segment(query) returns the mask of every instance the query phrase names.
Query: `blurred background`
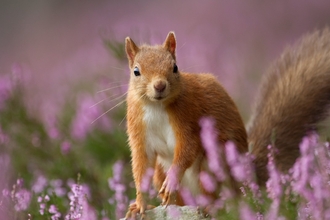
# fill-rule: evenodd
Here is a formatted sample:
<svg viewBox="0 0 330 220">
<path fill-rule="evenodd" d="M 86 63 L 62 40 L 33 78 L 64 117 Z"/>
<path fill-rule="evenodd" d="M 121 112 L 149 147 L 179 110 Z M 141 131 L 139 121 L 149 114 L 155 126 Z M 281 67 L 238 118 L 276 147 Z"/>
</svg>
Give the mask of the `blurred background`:
<svg viewBox="0 0 330 220">
<path fill-rule="evenodd" d="M 128 74 L 125 58 L 121 64 L 104 45 L 105 39 L 123 44 L 125 36 L 130 36 L 138 43 L 162 43 L 170 29 L 176 32 L 178 44 L 177 54 L 179 67 L 183 70 L 194 72 L 211 72 L 217 75 L 233 97 L 241 103 L 242 111 L 249 111 L 251 100 L 255 93 L 259 78 L 271 61 L 277 57 L 286 45 L 290 44 L 305 33 L 326 26 L 330 19 L 329 15 L 330 5 L 328 1 L 297 0 L 269 2 L 250 0 L 242 2 L 215 1 L 211 0 L 186 2 L 182 1 L 121 1 L 47 0 L 21 1 L 1 0 L 0 7 L 0 73 L 5 74 L 11 71 L 12 65 L 16 63 L 25 67 L 28 71 L 27 96 L 29 107 L 43 116 L 63 102 L 63 96 L 78 82 L 99 83 L 90 79 L 101 76 L 114 80 L 126 82 Z"/>
<path fill-rule="evenodd" d="M 161 1 L 131 0 L 120 1 L 100 0 L 91 1 L 79 0 L 35 0 L 31 1 L 15 0 L 0 0 L 0 117 L 1 134 L 0 143 L 1 163 L 5 169 L 0 171 L 1 188 L 10 188 L 20 178 L 25 180 L 25 188 L 30 190 L 41 176 L 45 177 L 47 183 L 44 189 L 55 187 L 50 184 L 52 180 L 61 180 L 64 186 L 68 179 L 77 180 L 77 174 L 81 173 L 81 181 L 87 184 L 92 192 L 88 202 L 95 208 L 97 216 L 111 216 L 111 203 L 107 200 L 115 194 L 110 192 L 107 180 L 113 176 L 113 166 L 119 159 L 130 177 L 129 150 L 126 143 L 125 126 L 125 104 L 119 105 L 125 98 L 129 73 L 123 48 L 125 36 L 129 36 L 137 43 L 162 44 L 169 31 L 175 31 L 177 39 L 177 63 L 181 71 L 194 72 L 210 72 L 215 74 L 234 99 L 247 123 L 261 77 L 273 60 L 277 58 L 286 46 L 293 43 L 304 34 L 324 27 L 330 24 L 330 1 L 324 0 L 283 0 L 273 1 L 247 0 L 243 1 L 203 0 L 180 1 L 174 0 Z M 38 213 L 38 203 L 32 199 L 39 193 L 33 190 L 29 213 Z M 59 208 L 64 214 L 68 203 L 63 200 Z M 97 118 L 118 104 L 118 106 L 97 120 Z M 124 181 L 131 183 L 131 179 Z"/>
</svg>

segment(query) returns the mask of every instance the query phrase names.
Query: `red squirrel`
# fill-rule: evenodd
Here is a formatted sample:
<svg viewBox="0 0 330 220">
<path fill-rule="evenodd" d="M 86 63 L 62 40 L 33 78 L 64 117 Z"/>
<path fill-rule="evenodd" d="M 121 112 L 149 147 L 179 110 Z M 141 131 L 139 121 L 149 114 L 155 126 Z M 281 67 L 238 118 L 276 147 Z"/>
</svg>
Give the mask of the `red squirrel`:
<svg viewBox="0 0 330 220">
<path fill-rule="evenodd" d="M 303 136 L 309 131 L 316 129 L 315 124 L 324 118 L 327 114 L 327 107 L 330 103 L 330 32 L 325 28 L 322 32 L 318 31 L 303 38 L 295 47 L 287 49 L 281 57 L 272 67 L 263 80 L 259 97 L 247 133 L 242 119 L 234 102 L 222 86 L 212 74 L 197 74 L 181 72 L 176 61 L 176 40 L 174 32 L 169 32 L 164 44 L 153 46 L 147 45 L 137 46 L 130 37 L 126 37 L 125 48 L 129 63 L 130 73 L 130 79 L 127 97 L 127 130 L 132 159 L 132 168 L 136 189 L 136 201 L 129 208 L 128 215 L 139 213 L 143 216 L 146 209 L 150 208 L 141 191 L 142 180 L 148 168 L 154 168 L 153 183 L 161 198 L 163 205 L 175 204 L 180 205 L 185 205 L 183 200 L 177 192 L 179 185 L 190 190 L 192 194 L 209 194 L 199 181 L 199 173 L 207 169 L 205 152 L 201 142 L 199 120 L 204 117 L 212 117 L 215 121 L 215 126 L 218 132 L 219 147 L 228 141 L 233 141 L 240 153 L 248 152 L 248 145 L 255 158 L 254 162 L 259 185 L 263 185 L 267 180 L 267 146 L 272 143 L 272 133 L 276 136 L 275 145 L 279 152 L 275 155 L 275 163 L 280 170 L 285 172 L 292 166 L 299 154 L 299 144 Z M 215 197 L 219 195 L 210 195 Z"/>
</svg>

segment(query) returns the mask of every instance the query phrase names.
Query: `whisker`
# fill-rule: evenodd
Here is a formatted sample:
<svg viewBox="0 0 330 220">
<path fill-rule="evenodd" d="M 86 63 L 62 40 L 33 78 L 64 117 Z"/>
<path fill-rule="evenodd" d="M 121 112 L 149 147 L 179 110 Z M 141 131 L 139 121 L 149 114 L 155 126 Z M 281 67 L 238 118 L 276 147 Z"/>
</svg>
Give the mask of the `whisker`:
<svg viewBox="0 0 330 220">
<path fill-rule="evenodd" d="M 104 98 L 106 99 L 103 99 L 94 104 L 89 107 L 90 108 L 92 108 L 99 104 L 103 102 L 107 99 L 109 98 Z"/>
<path fill-rule="evenodd" d="M 120 127 L 121 125 L 125 119 L 127 115 L 125 114 L 124 118 L 123 118 L 119 124 Z"/>
<path fill-rule="evenodd" d="M 119 70 L 126 71 L 126 69 L 124 69 L 117 67 L 111 66 L 109 67 L 115 69 Z"/>
<path fill-rule="evenodd" d="M 126 99 L 125 99 L 109 109 L 105 112 L 103 113 L 90 123 L 92 124 L 94 123 L 100 118 L 115 108 L 119 106 L 125 102 L 126 102 Z M 113 101 L 121 98 L 127 94 L 128 92 L 128 91 L 126 92 L 122 95 L 121 95 L 118 97 L 114 99 L 113 99 L 109 101 Z M 108 99 L 107 97 L 106 99 L 104 99 L 91 106 L 90 107 L 90 108 L 95 106 L 100 103 Z M 144 94 L 140 96 L 138 100 L 139 100 L 146 96 L 146 94 Z M 125 116 L 122 120 L 119 125 L 123 122 L 126 117 L 126 114 Z M 140 88 L 135 88 L 133 89 L 129 89 L 129 91 L 136 90 L 134 89 L 138 89 Z"/>
<path fill-rule="evenodd" d="M 176 50 L 178 51 L 185 46 L 186 42 L 185 42 Z"/>
<path fill-rule="evenodd" d="M 109 109 L 105 112 L 101 114 L 101 115 L 91 122 L 91 124 L 95 123 L 96 121 L 109 112 L 113 109 L 117 107 L 127 101 L 125 100 L 124 100 L 120 102 L 111 108 Z"/>
<path fill-rule="evenodd" d="M 132 88 L 130 89 L 126 92 L 118 97 L 115 98 L 109 101 L 110 102 L 111 102 L 115 100 L 119 99 L 124 96 L 130 91 L 132 91 L 143 88 L 144 87 L 140 87 L 136 88 Z M 99 104 L 113 97 L 118 95 L 119 94 L 114 94 L 116 95 L 113 95 L 109 97 L 107 97 L 97 102 L 89 107 L 90 108 L 94 107 Z"/>
<path fill-rule="evenodd" d="M 119 99 L 125 96 L 128 92 L 123 93 L 125 94 L 120 95 L 120 96 L 113 99 L 108 102 L 111 102 L 115 100 Z"/>
<path fill-rule="evenodd" d="M 103 99 L 89 107 L 90 108 L 94 107 L 99 104 L 115 96 L 117 96 L 117 94 L 115 95 L 113 95 L 104 99 Z M 110 102 L 111 102 L 115 100 L 119 99 L 126 95 L 128 92 L 125 92 L 125 93 L 109 101 Z"/>
<path fill-rule="evenodd" d="M 95 92 L 98 93 L 96 94 L 101 93 L 115 88 L 119 88 L 125 85 L 128 85 L 128 83 L 126 84 L 124 84 L 117 86 L 112 87 Z"/>
<path fill-rule="evenodd" d="M 127 116 L 127 115 L 126 113 L 124 117 L 119 124 L 119 127 L 121 125 Z M 143 95 L 139 97 L 138 102 L 140 100 L 145 96 L 147 95 L 145 94 L 143 94 Z"/>
</svg>

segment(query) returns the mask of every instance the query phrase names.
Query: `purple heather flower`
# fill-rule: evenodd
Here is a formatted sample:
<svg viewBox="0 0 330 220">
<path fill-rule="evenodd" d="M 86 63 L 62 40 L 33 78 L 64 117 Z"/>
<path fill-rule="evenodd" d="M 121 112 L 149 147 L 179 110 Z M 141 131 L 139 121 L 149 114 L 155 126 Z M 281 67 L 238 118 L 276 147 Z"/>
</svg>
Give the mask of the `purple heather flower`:
<svg viewBox="0 0 330 220">
<path fill-rule="evenodd" d="M 10 196 L 10 191 L 8 189 L 4 189 L 2 190 L 2 194 L 5 198 L 6 197 Z"/>
<path fill-rule="evenodd" d="M 113 177 L 108 179 L 109 188 L 113 190 L 115 193 L 112 198 L 108 199 L 109 203 L 114 202 L 116 202 L 116 216 L 118 219 L 124 216 L 125 216 L 126 209 L 128 204 L 128 198 L 125 194 L 126 190 L 126 186 L 123 182 L 123 176 L 122 178 L 124 166 L 124 162 L 119 160 L 114 164 L 113 169 Z"/>
<path fill-rule="evenodd" d="M 198 195 L 196 197 L 196 202 L 198 207 L 206 207 L 212 203 L 212 199 L 209 196 L 202 194 Z"/>
<path fill-rule="evenodd" d="M 63 184 L 63 181 L 59 179 L 55 179 L 50 181 L 50 185 L 52 186 L 52 189 L 49 189 L 48 192 L 50 193 L 54 192 L 58 197 L 62 197 L 66 194 L 67 190 L 63 187 L 62 188 Z"/>
<path fill-rule="evenodd" d="M 113 177 L 108 179 L 109 188 L 113 190 L 115 190 L 116 186 L 116 184 L 121 182 L 122 180 L 122 175 L 124 167 L 124 162 L 120 160 L 113 165 Z"/>
<path fill-rule="evenodd" d="M 39 213 L 42 215 L 44 215 L 45 211 L 46 205 L 45 203 L 40 203 L 39 208 Z"/>
<path fill-rule="evenodd" d="M 106 130 L 110 130 L 111 128 L 111 124 L 109 118 L 105 115 L 101 117 L 97 120 L 95 120 L 105 112 L 99 105 L 95 105 L 96 102 L 93 97 L 86 95 L 81 97 L 78 100 L 78 107 L 76 115 L 74 119 L 73 119 L 71 132 L 73 137 L 79 140 L 80 140 L 84 139 L 89 132 L 90 132 L 93 127 L 92 122 L 94 122 L 98 124 L 100 128 Z"/>
<path fill-rule="evenodd" d="M 180 190 L 180 194 L 185 204 L 189 206 L 197 206 L 196 202 L 194 197 L 189 189 L 184 188 Z"/>
<path fill-rule="evenodd" d="M 301 157 L 296 162 L 290 172 L 292 176 L 291 186 L 293 192 L 300 196 L 301 200 L 298 211 L 299 219 L 307 219 L 311 218 L 316 219 L 326 219 L 327 211 L 329 207 L 330 188 L 328 183 L 329 181 L 329 176 L 327 173 L 328 166 L 330 159 L 329 152 L 327 148 L 327 144 L 322 145 L 318 143 L 318 136 L 314 134 L 303 138 L 300 146 L 301 152 Z"/>
<path fill-rule="evenodd" d="M 47 195 L 45 195 L 44 200 L 46 201 L 50 201 L 50 197 Z"/>
<path fill-rule="evenodd" d="M 70 210 L 69 214 L 66 215 L 65 219 L 71 220 L 72 219 L 78 219 L 82 217 L 82 213 L 83 205 L 84 195 L 82 191 L 82 186 L 78 184 L 73 184 L 71 188 L 71 193 L 70 191 L 68 195 L 70 200 Z"/>
<path fill-rule="evenodd" d="M 279 212 L 280 200 L 278 199 L 273 199 L 272 203 L 266 215 L 265 214 L 265 219 L 270 220 L 275 220 L 279 219 L 280 216 L 278 216 Z"/>
<path fill-rule="evenodd" d="M 141 192 L 147 192 L 152 188 L 151 186 L 152 178 L 154 173 L 154 169 L 152 168 L 148 168 L 142 180 L 141 185 Z"/>
<path fill-rule="evenodd" d="M 208 173 L 204 171 L 201 171 L 199 175 L 200 175 L 199 177 L 200 181 L 202 184 L 205 190 L 209 192 L 214 192 L 216 190 L 217 184 L 215 179 Z"/>
<path fill-rule="evenodd" d="M 244 197 L 247 195 L 246 192 L 245 188 L 244 187 L 240 187 L 240 189 Z"/>
<path fill-rule="evenodd" d="M 58 139 L 60 136 L 60 132 L 58 128 L 57 120 L 56 116 L 52 115 L 48 115 L 48 117 L 47 117 L 45 122 L 46 130 L 48 134 L 49 137 L 53 139 Z"/>
<path fill-rule="evenodd" d="M 87 199 L 85 198 L 83 201 L 83 205 L 82 210 L 83 210 L 81 218 L 78 220 L 97 220 L 97 215 L 95 211 L 88 203 Z"/>
<path fill-rule="evenodd" d="M 201 127 L 201 141 L 206 153 L 208 164 L 210 171 L 216 175 L 218 181 L 224 181 L 226 177 L 226 174 L 221 163 L 221 150 L 219 146 L 218 139 L 218 134 L 216 130 L 215 129 L 215 119 L 205 117 L 201 119 L 199 123 Z"/>
<path fill-rule="evenodd" d="M 59 211 L 58 213 L 57 207 L 53 204 L 51 205 L 50 206 L 48 211 L 51 215 L 52 213 L 51 219 L 53 220 L 57 220 L 61 217 L 61 213 Z"/>
<path fill-rule="evenodd" d="M 0 109 L 4 107 L 4 102 L 10 97 L 13 87 L 13 83 L 9 76 L 7 75 L 3 76 L 0 76 Z"/>
<path fill-rule="evenodd" d="M 15 206 L 15 210 L 18 211 L 23 211 L 27 209 L 29 207 L 31 199 L 31 192 L 25 189 L 20 189 L 16 191 L 14 195 Z"/>
<path fill-rule="evenodd" d="M 20 179 L 17 179 L 16 183 L 16 187 L 21 188 L 24 186 L 24 180 L 22 178 L 18 178 Z"/>
<path fill-rule="evenodd" d="M 175 166 L 173 164 L 167 172 L 166 175 L 167 182 L 167 186 L 170 192 L 173 192 L 179 190 L 178 173 L 179 169 Z"/>
<path fill-rule="evenodd" d="M 240 155 L 239 155 L 235 145 L 232 141 L 228 141 L 225 145 L 226 158 L 229 165 L 231 166 L 236 164 L 240 159 Z"/>
<path fill-rule="evenodd" d="M 224 187 L 220 193 L 220 198 L 224 201 L 228 199 L 230 199 L 234 197 L 234 195 L 231 189 L 226 187 L 225 188 Z"/>
<path fill-rule="evenodd" d="M 271 145 L 269 145 L 268 148 L 270 151 L 270 153 L 268 155 L 268 162 L 267 167 L 269 175 L 269 178 L 266 184 L 268 194 L 268 198 L 269 197 L 275 201 L 275 200 L 279 200 L 282 194 L 281 175 L 279 171 L 277 170 L 274 162 L 273 153 L 272 149 L 273 149 Z"/>
<path fill-rule="evenodd" d="M 235 180 L 239 182 L 243 182 L 247 185 L 253 184 L 254 180 L 253 175 L 254 175 L 252 163 L 252 157 L 248 154 L 243 154 L 241 155 L 237 150 L 236 146 L 232 141 L 228 141 L 225 145 L 226 161 L 227 159 L 228 164 L 230 167 L 231 173 Z"/>
<path fill-rule="evenodd" d="M 37 179 L 32 186 L 32 191 L 35 193 L 41 193 L 46 187 L 48 183 L 47 179 L 44 176 L 40 175 Z"/>
<path fill-rule="evenodd" d="M 37 201 L 39 203 L 41 203 L 43 199 L 41 196 L 38 196 Z"/>
<path fill-rule="evenodd" d="M 63 155 L 65 155 L 69 153 L 71 149 L 71 143 L 68 141 L 64 141 L 63 143 L 62 141 L 61 147 L 61 151 Z"/>
<path fill-rule="evenodd" d="M 246 203 L 242 201 L 242 203 L 241 201 L 239 207 L 240 215 L 240 219 L 243 220 L 256 220 L 257 218 L 257 214 L 252 211 L 251 209 Z"/>
</svg>

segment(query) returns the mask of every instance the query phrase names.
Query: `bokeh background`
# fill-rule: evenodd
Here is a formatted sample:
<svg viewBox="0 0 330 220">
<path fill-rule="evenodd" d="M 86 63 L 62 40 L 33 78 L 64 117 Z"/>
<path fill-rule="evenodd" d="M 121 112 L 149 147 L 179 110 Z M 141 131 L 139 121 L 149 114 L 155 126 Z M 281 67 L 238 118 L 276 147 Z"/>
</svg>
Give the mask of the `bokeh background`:
<svg viewBox="0 0 330 220">
<path fill-rule="evenodd" d="M 292 43 L 303 34 L 325 26 L 330 22 L 330 3 L 326 1 L 298 0 L 265 2 L 256 0 L 240 1 L 178 1 L 123 1 L 47 0 L 21 1 L 2 0 L 0 7 L 0 73 L 5 74 L 11 71 L 11 67 L 15 62 L 29 69 L 27 96 L 30 108 L 44 116 L 63 101 L 63 95 L 71 92 L 72 84 L 83 81 L 93 84 L 98 82 L 89 80 L 101 75 L 113 79 L 127 80 L 128 74 L 126 64 L 121 63 L 104 47 L 103 39 L 108 39 L 123 43 L 126 36 L 130 36 L 138 43 L 162 43 L 170 29 L 176 32 L 178 44 L 178 63 L 182 70 L 194 72 L 211 72 L 216 74 L 235 99 L 241 103 L 242 111 L 249 111 L 251 100 L 255 94 L 259 78 L 271 61 L 277 57 L 286 45 Z"/>
<path fill-rule="evenodd" d="M 254 0 L 236 1 L 212 0 L 168 1 L 127 0 L 123 1 L 97 0 L 93 1 L 79 0 L 0 0 L 0 72 L 2 93 L 11 95 L 10 103 L 0 104 L 5 106 L 0 114 L 2 163 L 4 168 L 0 172 L 2 183 L 0 187 L 9 188 L 18 177 L 26 180 L 25 188 L 30 189 L 41 174 L 48 180 L 59 179 L 64 182 L 71 178 L 75 180 L 78 172 L 82 174 L 82 182 L 88 183 L 93 193 L 89 202 L 104 212 L 107 200 L 110 196 L 107 180 L 113 175 L 113 164 L 120 159 L 125 165 L 129 177 L 129 151 L 126 143 L 124 103 L 92 123 L 100 115 L 121 102 L 127 89 L 128 69 L 123 47 L 125 37 L 129 36 L 138 44 L 142 43 L 161 44 L 169 31 L 175 31 L 177 39 L 177 62 L 181 71 L 214 73 L 235 100 L 247 123 L 261 78 L 273 60 L 280 55 L 285 46 L 293 43 L 304 34 L 324 27 L 330 24 L 330 0 L 290 0 L 266 1 Z M 8 77 L 19 82 L 19 92 L 12 92 L 15 83 L 5 84 Z M 111 214 L 99 211 L 98 216 Z M 2 94 L 2 99 L 7 100 L 7 96 Z M 21 109 L 20 113 L 15 113 L 17 109 Z M 63 207 L 68 204 L 63 201 Z"/>
</svg>

